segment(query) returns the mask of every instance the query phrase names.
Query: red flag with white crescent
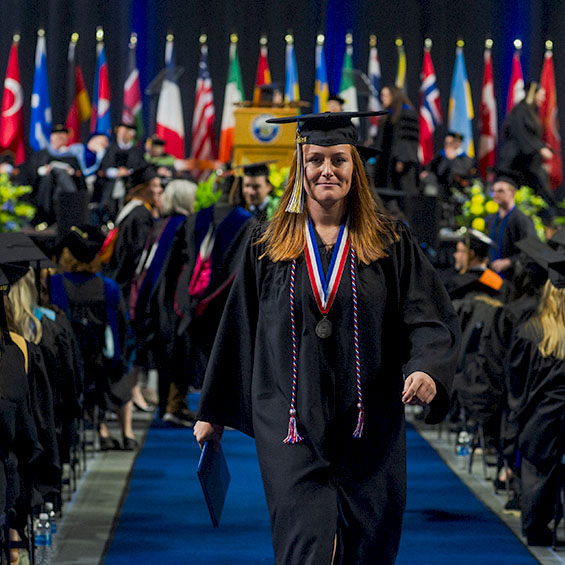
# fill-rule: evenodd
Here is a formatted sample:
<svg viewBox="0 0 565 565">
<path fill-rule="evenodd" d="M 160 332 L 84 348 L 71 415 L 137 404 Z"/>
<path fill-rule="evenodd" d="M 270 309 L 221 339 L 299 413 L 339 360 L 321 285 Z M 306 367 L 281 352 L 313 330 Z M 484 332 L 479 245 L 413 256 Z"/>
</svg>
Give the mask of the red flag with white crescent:
<svg viewBox="0 0 565 565">
<path fill-rule="evenodd" d="M 24 130 L 23 117 L 23 91 L 20 79 L 18 56 L 18 43 L 14 41 L 11 48 L 7 70 L 4 83 L 4 87 L 2 103 L 2 111 L 0 119 L 0 145 L 3 150 L 9 150 L 13 152 L 15 156 L 15 164 L 18 165 L 25 160 Z"/>
</svg>

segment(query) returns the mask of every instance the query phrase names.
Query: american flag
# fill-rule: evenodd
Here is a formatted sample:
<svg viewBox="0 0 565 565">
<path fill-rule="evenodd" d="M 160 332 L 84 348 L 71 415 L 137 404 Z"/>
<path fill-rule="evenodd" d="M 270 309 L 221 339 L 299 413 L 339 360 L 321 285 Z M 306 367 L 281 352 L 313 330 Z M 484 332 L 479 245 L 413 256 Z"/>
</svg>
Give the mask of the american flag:
<svg viewBox="0 0 565 565">
<path fill-rule="evenodd" d="M 195 159 L 206 160 L 211 160 L 217 158 L 217 149 L 214 131 L 215 108 L 214 107 L 211 78 L 209 73 L 207 61 L 207 45 L 203 44 L 201 48 L 201 54 L 198 77 L 196 87 L 196 95 L 192 129 L 192 142 L 191 157 Z"/>
</svg>

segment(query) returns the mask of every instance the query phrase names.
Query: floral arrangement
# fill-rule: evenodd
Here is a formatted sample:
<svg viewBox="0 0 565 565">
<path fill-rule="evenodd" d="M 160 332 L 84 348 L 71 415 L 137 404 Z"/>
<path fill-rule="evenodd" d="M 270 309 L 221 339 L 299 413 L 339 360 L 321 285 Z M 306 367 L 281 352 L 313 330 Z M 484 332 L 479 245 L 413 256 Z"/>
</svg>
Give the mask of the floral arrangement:
<svg viewBox="0 0 565 565">
<path fill-rule="evenodd" d="M 19 231 L 25 223 L 32 219 L 36 211 L 35 207 L 27 203 L 20 200 L 23 196 L 32 192 L 31 186 L 14 186 L 11 182 L 7 174 L 0 174 L 0 232 L 10 232 Z"/>
<path fill-rule="evenodd" d="M 455 191 L 454 196 L 461 204 L 461 215 L 457 216 L 456 221 L 459 226 L 471 227 L 484 233 L 486 228 L 485 217 L 491 214 L 495 214 L 498 210 L 498 205 L 486 191 L 484 186 L 480 180 L 476 179 L 473 183 L 465 192 Z M 547 204 L 540 196 L 536 195 L 530 187 L 522 186 L 516 193 L 516 204 L 520 210 L 531 218 L 533 222 L 539 237 L 543 240 L 545 239 L 545 232 L 543 224 L 539 214 L 542 209 L 547 208 Z"/>
<path fill-rule="evenodd" d="M 267 206 L 267 219 L 271 220 L 278 205 L 287 183 L 290 167 L 286 166 L 278 168 L 271 163 L 269 166 L 269 181 L 273 187 L 271 194 L 271 198 Z"/>
<path fill-rule="evenodd" d="M 217 183 L 217 174 L 213 171 L 205 180 L 198 182 L 198 184 L 195 199 L 194 211 L 196 212 L 211 206 L 218 201 L 222 193 L 222 191 Z"/>
</svg>

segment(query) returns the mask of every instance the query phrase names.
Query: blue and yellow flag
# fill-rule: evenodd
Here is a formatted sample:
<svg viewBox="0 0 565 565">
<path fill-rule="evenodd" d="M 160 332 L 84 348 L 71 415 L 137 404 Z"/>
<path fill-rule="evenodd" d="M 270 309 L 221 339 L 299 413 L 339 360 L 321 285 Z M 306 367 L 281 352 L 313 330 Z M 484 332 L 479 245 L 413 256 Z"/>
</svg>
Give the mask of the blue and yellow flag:
<svg viewBox="0 0 565 565">
<path fill-rule="evenodd" d="M 450 94 L 448 114 L 448 130 L 463 134 L 463 150 L 469 157 L 474 158 L 475 154 L 473 136 L 472 121 L 474 117 L 474 113 L 470 87 L 467 75 L 463 52 L 463 46 L 458 44 L 455 65 Z"/>
<path fill-rule="evenodd" d="M 293 102 L 297 102 L 300 100 L 298 76 L 294 47 L 292 37 L 288 35 L 286 49 L 286 69 L 285 92 L 284 99 L 285 103 Z"/>
<path fill-rule="evenodd" d="M 324 48 L 324 41 L 322 37 L 319 36 L 315 54 L 316 66 L 316 76 L 313 109 L 314 114 L 315 113 L 327 112 L 327 102 L 329 95 L 329 89 Z"/>
</svg>

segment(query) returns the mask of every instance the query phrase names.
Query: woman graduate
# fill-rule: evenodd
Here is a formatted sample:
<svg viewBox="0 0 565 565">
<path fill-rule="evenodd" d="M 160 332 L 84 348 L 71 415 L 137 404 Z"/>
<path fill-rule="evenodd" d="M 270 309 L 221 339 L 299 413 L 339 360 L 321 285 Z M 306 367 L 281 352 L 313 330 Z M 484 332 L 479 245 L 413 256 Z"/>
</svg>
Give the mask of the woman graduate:
<svg viewBox="0 0 565 565">
<path fill-rule="evenodd" d="M 393 563 L 397 554 L 406 493 L 404 404 L 426 404 L 428 422 L 440 421 L 447 412 L 450 385 L 458 354 L 458 320 L 440 280 L 405 228 L 377 213 L 356 144 L 357 134 L 350 117 L 376 115 L 372 113 L 328 113 L 298 117 L 297 150 L 285 193 L 271 223 L 255 230 L 231 290 L 207 369 L 194 433 L 201 446 L 206 440 L 219 441 L 224 426 L 231 426 L 255 437 L 270 516 L 276 562 L 299 564 L 348 563 Z"/>
</svg>

